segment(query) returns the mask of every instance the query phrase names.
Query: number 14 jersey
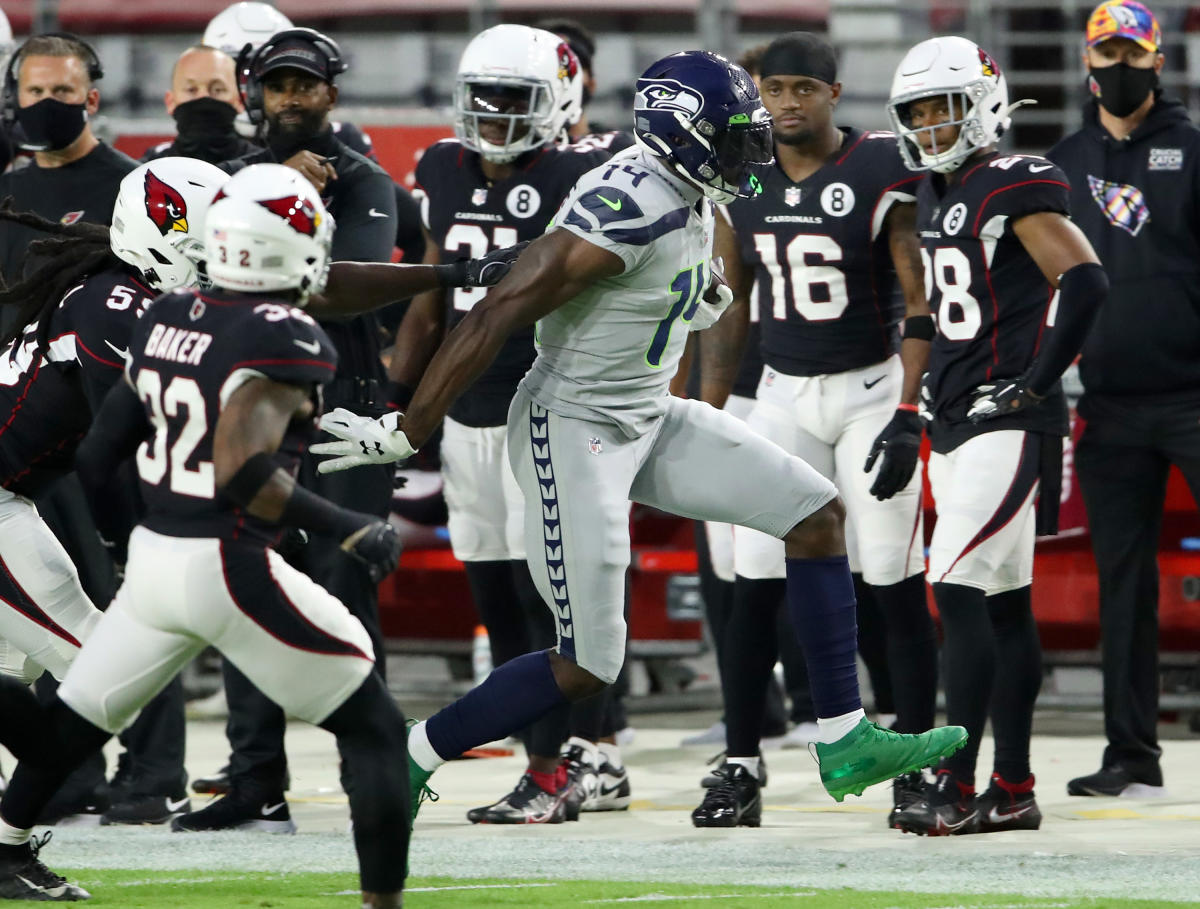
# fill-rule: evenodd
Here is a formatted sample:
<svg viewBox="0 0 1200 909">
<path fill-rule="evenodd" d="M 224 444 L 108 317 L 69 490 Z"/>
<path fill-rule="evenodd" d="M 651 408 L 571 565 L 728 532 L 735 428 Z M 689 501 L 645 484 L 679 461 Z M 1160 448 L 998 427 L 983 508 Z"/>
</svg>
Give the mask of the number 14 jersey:
<svg viewBox="0 0 1200 909">
<path fill-rule="evenodd" d="M 921 239 L 926 291 L 937 324 L 924 391 L 934 418 L 929 431 L 934 450 L 945 453 L 979 432 L 1007 429 L 1065 433 L 1066 417 L 1060 386 L 1039 406 L 977 425 L 966 422 L 966 414 L 978 385 L 1019 376 L 1028 369 L 1038 349 L 1047 320 L 1053 318 L 1054 290 L 1013 231 L 1013 224 L 1022 217 L 1040 212 L 1069 213 L 1069 183 L 1059 167 L 1041 157 L 992 153 L 965 163 L 952 182 L 940 174 L 931 174 L 918 186 L 918 229 Z"/>
</svg>

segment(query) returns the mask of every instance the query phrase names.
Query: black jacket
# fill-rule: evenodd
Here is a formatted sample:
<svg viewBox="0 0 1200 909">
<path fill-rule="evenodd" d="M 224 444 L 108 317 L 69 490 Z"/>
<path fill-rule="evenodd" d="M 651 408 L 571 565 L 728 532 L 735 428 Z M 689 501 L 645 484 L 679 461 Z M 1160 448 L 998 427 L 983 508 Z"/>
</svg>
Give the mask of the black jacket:
<svg viewBox="0 0 1200 909">
<path fill-rule="evenodd" d="M 1125 140 L 1116 140 L 1100 125 L 1094 100 L 1084 108 L 1084 128 L 1060 141 L 1047 155 L 1070 177 L 1072 218 L 1091 242 L 1108 274 L 1111 289 L 1083 349 L 1081 375 L 1087 394 L 1200 399 L 1200 130 L 1189 121 L 1184 105 L 1160 96 L 1146 120 Z"/>
<path fill-rule="evenodd" d="M 299 144 L 269 146 L 219 166 L 231 173 L 256 163 L 281 163 L 303 149 L 333 159 L 337 177 L 326 184 L 322 198 L 335 222 L 332 261 L 388 262 L 391 257 L 397 230 L 396 199 L 393 181 L 381 167 L 351 149 L 328 130 Z M 380 328 L 374 313 L 347 321 L 322 321 L 322 325 L 332 340 L 338 352 L 338 373 L 325 389 L 327 407 L 340 406 L 366 413 L 373 412 L 372 405 L 384 406 L 379 390 L 386 379 L 380 359 Z"/>
</svg>

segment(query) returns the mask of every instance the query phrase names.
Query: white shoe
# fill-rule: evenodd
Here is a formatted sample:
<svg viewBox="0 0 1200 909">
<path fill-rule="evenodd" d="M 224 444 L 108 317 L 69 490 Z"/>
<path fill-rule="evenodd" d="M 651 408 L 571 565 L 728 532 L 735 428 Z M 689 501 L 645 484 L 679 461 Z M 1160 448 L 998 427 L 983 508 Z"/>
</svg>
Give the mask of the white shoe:
<svg viewBox="0 0 1200 909">
<path fill-rule="evenodd" d="M 817 722 L 806 722 L 795 725 L 783 738 L 782 748 L 787 749 L 796 749 L 807 748 L 810 743 L 819 741 L 820 730 Z"/>
<path fill-rule="evenodd" d="M 631 790 L 627 770 L 624 766 L 615 769 L 608 761 L 603 761 L 595 771 L 595 776 L 592 783 L 594 787 L 582 804 L 580 809 L 585 812 L 615 811 L 628 809 L 631 799 Z"/>
<path fill-rule="evenodd" d="M 682 739 L 680 743 L 681 746 L 702 745 L 724 745 L 726 740 L 726 725 L 723 721 L 718 720 L 705 730 Z"/>
<path fill-rule="evenodd" d="M 636 737 L 636 731 L 634 727 L 630 726 L 626 726 L 616 732 L 614 736 L 617 746 L 624 747 L 631 745 L 634 741 Z"/>
</svg>

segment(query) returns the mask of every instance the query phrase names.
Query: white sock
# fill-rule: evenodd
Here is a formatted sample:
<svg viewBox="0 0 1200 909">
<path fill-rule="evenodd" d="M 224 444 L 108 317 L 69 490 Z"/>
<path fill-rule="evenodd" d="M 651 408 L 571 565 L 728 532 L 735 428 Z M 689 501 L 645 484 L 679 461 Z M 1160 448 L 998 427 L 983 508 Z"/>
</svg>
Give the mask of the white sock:
<svg viewBox="0 0 1200 909">
<path fill-rule="evenodd" d="M 619 746 L 613 743 L 600 742 L 595 745 L 598 753 L 598 763 L 602 763 L 607 762 L 616 770 L 622 769 L 623 765 Z"/>
<path fill-rule="evenodd" d="M 24 844 L 29 841 L 32 832 L 32 828 L 23 829 L 14 827 L 0 818 L 0 845 L 15 846 L 19 846 Z"/>
<path fill-rule="evenodd" d="M 429 741 L 426 731 L 426 721 L 421 721 L 408 730 L 408 753 L 418 766 L 429 772 L 433 772 L 444 763 L 444 759 L 439 756 Z"/>
<path fill-rule="evenodd" d="M 598 767 L 599 763 L 597 744 L 577 736 L 572 736 L 567 740 L 565 748 L 569 748 L 576 745 L 582 749 L 584 761 L 594 768 Z"/>
<path fill-rule="evenodd" d="M 725 763 L 743 765 L 752 776 L 757 776 L 760 762 L 760 756 L 754 756 L 752 757 L 727 757 Z"/>
<path fill-rule="evenodd" d="M 819 729 L 819 742 L 825 744 L 832 744 L 851 732 L 865 717 L 865 712 L 861 708 L 846 714 L 830 718 L 818 718 L 817 722 Z"/>
</svg>

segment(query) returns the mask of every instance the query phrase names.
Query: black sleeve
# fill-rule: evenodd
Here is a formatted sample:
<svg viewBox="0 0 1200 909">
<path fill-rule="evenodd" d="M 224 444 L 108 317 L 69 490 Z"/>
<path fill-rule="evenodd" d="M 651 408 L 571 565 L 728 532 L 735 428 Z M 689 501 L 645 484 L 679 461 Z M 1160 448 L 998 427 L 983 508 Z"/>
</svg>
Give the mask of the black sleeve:
<svg viewBox="0 0 1200 909">
<path fill-rule="evenodd" d="M 1013 166 L 1010 170 L 1004 172 L 1008 177 L 1007 181 L 991 189 L 982 204 L 978 219 L 979 224 L 986 224 L 990 218 L 998 214 L 1006 215 L 1008 230 L 1020 217 L 1041 212 L 1055 212 L 1069 217 L 1070 212 L 1070 187 L 1068 178 L 1059 167 L 1042 158 L 1030 157 Z"/>
<path fill-rule="evenodd" d="M 126 382 L 122 381 L 115 384 L 106 397 L 89 430 L 76 451 L 75 466 L 98 531 L 104 540 L 121 548 L 137 519 L 137 493 L 130 487 L 132 472 L 126 463 L 125 469 L 119 469 L 136 451 L 141 442 L 150 435 L 152 429 L 139 397 Z M 121 555 L 113 555 L 119 561 Z"/>
<path fill-rule="evenodd" d="M 425 248 L 425 241 L 422 233 L 420 208 L 413 196 L 405 187 L 398 183 L 394 183 L 397 214 L 397 224 L 395 244 L 403 253 L 403 262 L 410 264 L 419 264 L 423 259 Z"/>
<path fill-rule="evenodd" d="M 1028 386 L 1034 394 L 1046 396 L 1081 349 L 1092 324 L 1107 295 L 1109 282 L 1102 266 L 1095 263 L 1083 263 L 1072 268 L 1063 274 L 1060 280 L 1058 305 L 1053 326 L 1049 326 L 1029 373 Z"/>
<path fill-rule="evenodd" d="M 331 261 L 389 262 L 396 237 L 396 199 L 393 181 L 384 171 L 371 171 L 358 176 L 347 186 L 339 188 L 338 210 Z M 341 175 L 340 180 L 348 178 Z"/>
</svg>

